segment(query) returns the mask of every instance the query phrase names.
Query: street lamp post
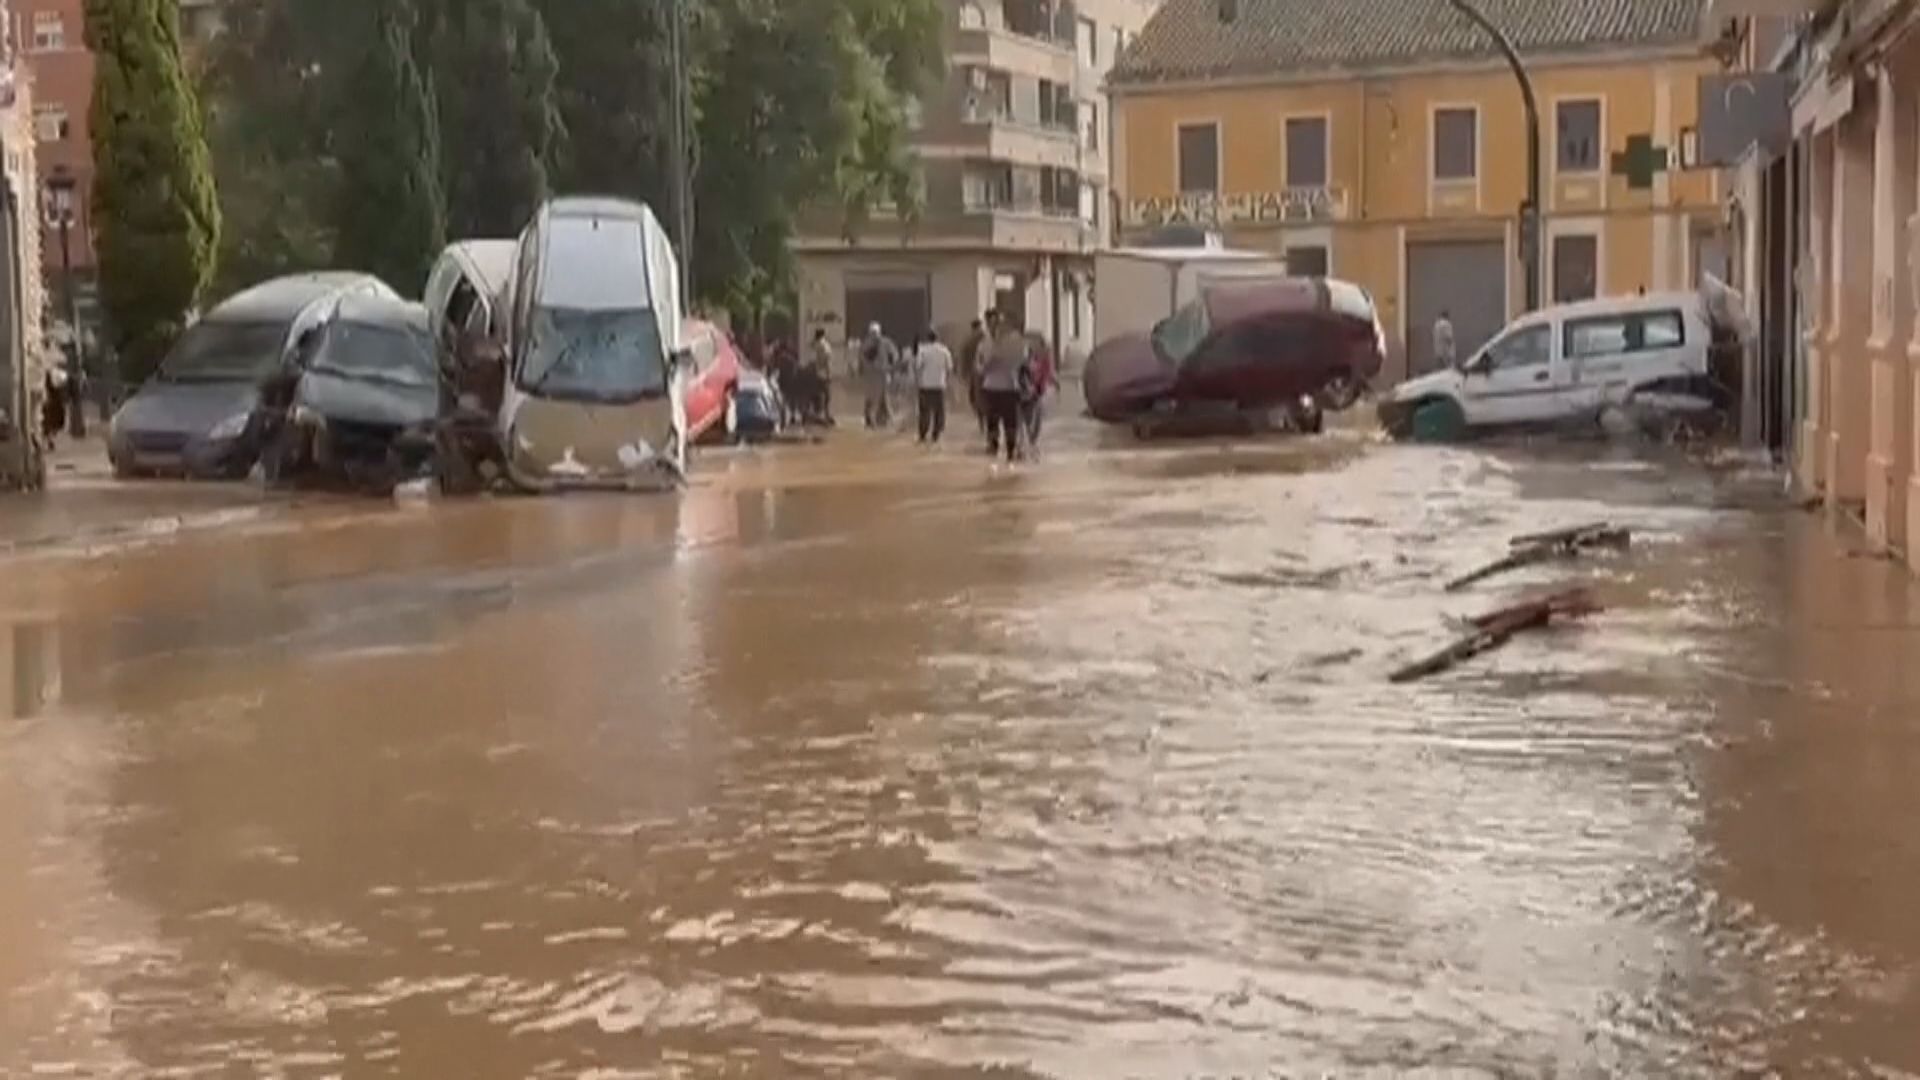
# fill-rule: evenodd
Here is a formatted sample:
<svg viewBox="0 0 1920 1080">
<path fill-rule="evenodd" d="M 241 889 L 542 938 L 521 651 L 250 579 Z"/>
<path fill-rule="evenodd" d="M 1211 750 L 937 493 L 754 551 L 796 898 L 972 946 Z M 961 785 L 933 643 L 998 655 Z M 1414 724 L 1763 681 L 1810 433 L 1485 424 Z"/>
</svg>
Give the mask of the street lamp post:
<svg viewBox="0 0 1920 1080">
<path fill-rule="evenodd" d="M 1527 126 L 1528 157 L 1527 196 L 1520 221 L 1522 256 L 1525 267 L 1525 308 L 1530 311 L 1538 308 L 1542 291 L 1540 217 L 1542 197 L 1540 121 L 1536 96 L 1531 77 L 1510 38 L 1484 15 L 1471 0 L 1447 0 L 1457 11 L 1472 22 L 1492 40 L 1511 68 L 1521 90 Z M 1218 0 L 1218 20 L 1227 24 L 1236 22 L 1239 11 L 1239 0 Z"/>
<path fill-rule="evenodd" d="M 1527 126 L 1527 198 L 1522 208 L 1520 241 L 1526 277 L 1524 294 L 1526 311 L 1536 310 L 1540 305 L 1542 274 L 1540 214 L 1542 205 L 1541 147 L 1540 122 L 1536 94 L 1529 74 L 1510 38 L 1496 26 L 1469 0 L 1448 0 L 1456 10 L 1475 24 L 1491 38 L 1510 66 L 1521 90 Z"/>
<path fill-rule="evenodd" d="M 84 411 L 84 346 L 78 312 L 78 304 L 71 250 L 71 237 L 74 215 L 75 178 L 62 165 L 54 170 L 47 183 L 50 200 L 57 217 L 61 250 L 63 291 L 71 341 L 68 356 L 69 434 L 76 440 L 87 435 Z"/>
<path fill-rule="evenodd" d="M 686 37 L 687 0 L 666 0 L 670 68 L 668 102 L 670 132 L 669 153 L 672 174 L 671 178 L 673 238 L 679 259 L 683 305 L 690 303 L 693 275 L 693 242 L 694 219 L 692 186 L 691 113 Z"/>
</svg>

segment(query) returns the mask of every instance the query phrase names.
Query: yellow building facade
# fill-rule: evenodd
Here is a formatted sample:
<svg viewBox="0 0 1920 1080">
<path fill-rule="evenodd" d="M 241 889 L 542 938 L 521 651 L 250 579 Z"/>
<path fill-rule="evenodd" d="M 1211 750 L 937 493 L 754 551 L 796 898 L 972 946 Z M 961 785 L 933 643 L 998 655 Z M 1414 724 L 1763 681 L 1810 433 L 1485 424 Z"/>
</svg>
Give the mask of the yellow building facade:
<svg viewBox="0 0 1920 1080">
<path fill-rule="evenodd" d="M 1525 307 L 1522 212 L 1528 186 L 1525 111 L 1514 75 L 1491 50 L 1438 36 L 1434 56 L 1359 57 L 1334 69 L 1294 65 L 1260 71 L 1260 55 L 1241 41 L 1222 41 L 1211 73 L 1192 75 L 1179 69 L 1205 65 L 1210 27 L 1196 43 L 1192 20 L 1219 19 L 1214 2 L 1169 0 L 1113 78 L 1116 194 L 1123 242 L 1142 242 L 1171 224 L 1217 229 L 1230 246 L 1286 253 L 1296 272 L 1324 273 L 1356 282 L 1371 292 L 1397 349 L 1384 379 L 1397 379 L 1432 364 L 1429 328 L 1443 310 L 1456 326 L 1463 355 Z M 1532 51 L 1521 41 L 1537 96 L 1541 136 L 1542 301 L 1694 287 L 1702 269 L 1726 277 L 1720 176 L 1691 166 L 1701 75 L 1720 69 L 1706 54 L 1704 12 L 1685 10 L 1649 31 L 1655 39 Z M 1317 6 L 1310 0 L 1242 0 L 1237 9 L 1254 37 L 1287 34 L 1286 21 Z M 1353 32 L 1364 39 L 1369 7 L 1408 9 L 1394 0 L 1352 0 Z M 1156 46 L 1177 61 L 1156 60 Z"/>
</svg>

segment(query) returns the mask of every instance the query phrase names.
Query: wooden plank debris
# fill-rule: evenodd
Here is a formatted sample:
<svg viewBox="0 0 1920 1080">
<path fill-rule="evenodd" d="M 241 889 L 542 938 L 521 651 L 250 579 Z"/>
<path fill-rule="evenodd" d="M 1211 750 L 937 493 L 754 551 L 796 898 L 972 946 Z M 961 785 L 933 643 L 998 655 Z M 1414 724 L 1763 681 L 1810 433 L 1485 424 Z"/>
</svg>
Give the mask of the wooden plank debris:
<svg viewBox="0 0 1920 1080">
<path fill-rule="evenodd" d="M 1589 588 L 1576 587 L 1477 616 L 1469 621 L 1469 632 L 1435 653 L 1393 672 L 1389 680 L 1394 683 L 1412 682 L 1446 671 L 1467 660 L 1502 646 L 1521 632 L 1545 628 L 1557 620 L 1579 619 L 1603 609 Z"/>
<path fill-rule="evenodd" d="M 1593 550 L 1623 550 L 1631 544 L 1631 530 L 1608 523 L 1598 523 L 1516 537 L 1511 540 L 1509 554 L 1448 583 L 1445 591 L 1457 591 L 1495 576 L 1551 560 L 1571 558 Z"/>
</svg>

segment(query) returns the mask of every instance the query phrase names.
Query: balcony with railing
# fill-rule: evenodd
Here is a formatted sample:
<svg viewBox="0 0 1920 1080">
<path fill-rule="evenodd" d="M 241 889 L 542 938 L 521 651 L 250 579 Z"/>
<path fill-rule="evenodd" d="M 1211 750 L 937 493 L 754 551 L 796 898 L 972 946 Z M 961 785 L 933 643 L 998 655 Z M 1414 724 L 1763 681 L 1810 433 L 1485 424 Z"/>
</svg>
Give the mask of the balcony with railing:
<svg viewBox="0 0 1920 1080">
<path fill-rule="evenodd" d="M 1072 5 L 1051 0 L 968 0 L 962 5 L 957 26 L 953 30 L 950 53 L 957 64 L 975 64 L 999 70 L 1069 82 L 1075 78 L 1077 65 L 1075 32 L 1077 20 Z"/>
<path fill-rule="evenodd" d="M 1069 169 L 1047 167 L 1028 168 L 997 162 L 979 162 L 966 165 L 961 177 L 961 212 L 997 246 L 1030 247 L 1058 250 L 1075 250 L 1092 239 L 1091 223 L 1082 219 L 1081 178 Z"/>
<path fill-rule="evenodd" d="M 1061 85 L 1042 80 L 1024 80 L 1002 73 L 973 68 L 956 73 L 963 84 L 950 129 L 929 133 L 929 138 L 969 156 L 1037 167 L 1074 168 L 1082 161 L 1079 115 L 1071 95 Z"/>
</svg>

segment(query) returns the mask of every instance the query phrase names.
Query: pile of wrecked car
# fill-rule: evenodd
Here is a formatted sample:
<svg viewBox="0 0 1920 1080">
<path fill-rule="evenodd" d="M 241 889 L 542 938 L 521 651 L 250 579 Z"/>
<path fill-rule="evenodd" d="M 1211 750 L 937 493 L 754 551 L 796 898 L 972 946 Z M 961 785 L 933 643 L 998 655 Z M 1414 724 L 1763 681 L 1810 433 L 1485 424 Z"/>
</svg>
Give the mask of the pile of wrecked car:
<svg viewBox="0 0 1920 1080">
<path fill-rule="evenodd" d="M 667 489 L 684 483 L 690 446 L 701 440 L 745 440 L 776 433 L 785 412 L 770 381 L 743 363 L 725 330 L 685 316 L 677 257 L 659 221 L 644 204 L 605 198 L 558 198 L 541 207 L 517 239 L 464 241 L 447 247 L 428 276 L 421 303 L 409 303 L 371 275 L 337 272 L 292 275 L 257 285 L 220 304 L 183 334 L 154 377 L 122 406 L 111 425 L 108 450 L 116 475 L 238 479 L 259 471 L 271 485 L 314 483 L 382 492 L 429 475 L 444 494 L 469 494 L 496 488 L 538 493 L 570 488 Z"/>
</svg>

